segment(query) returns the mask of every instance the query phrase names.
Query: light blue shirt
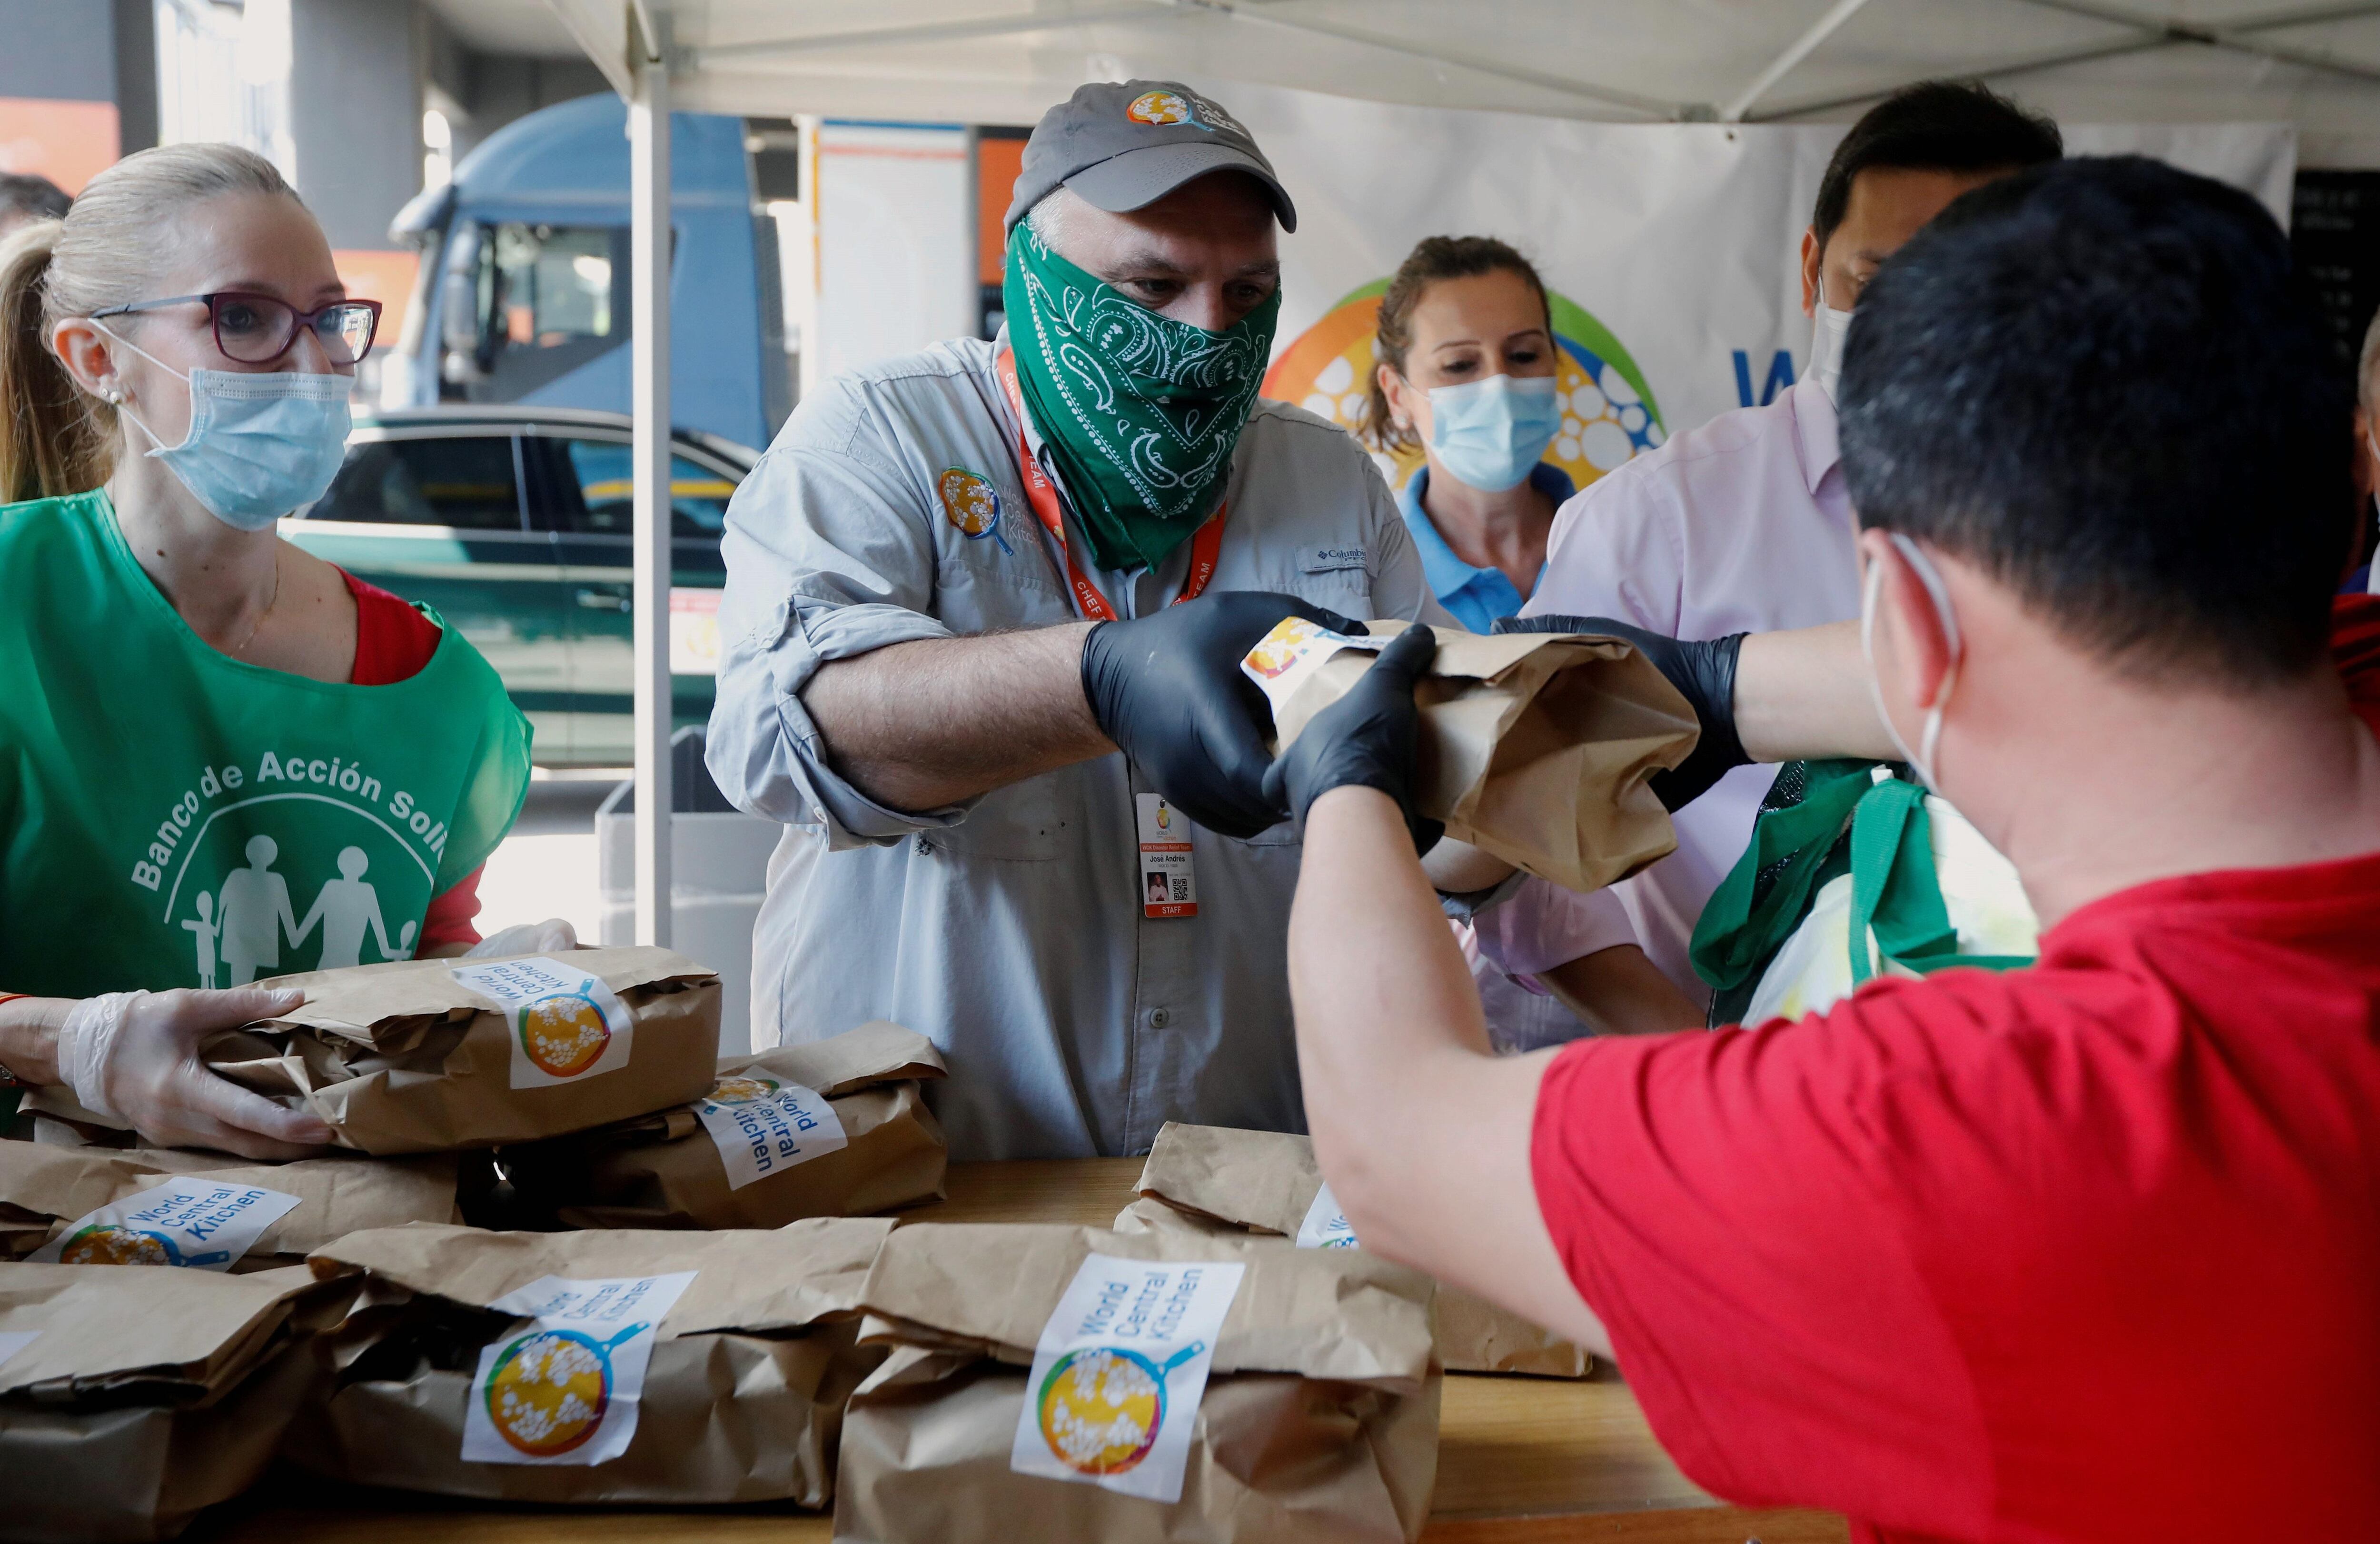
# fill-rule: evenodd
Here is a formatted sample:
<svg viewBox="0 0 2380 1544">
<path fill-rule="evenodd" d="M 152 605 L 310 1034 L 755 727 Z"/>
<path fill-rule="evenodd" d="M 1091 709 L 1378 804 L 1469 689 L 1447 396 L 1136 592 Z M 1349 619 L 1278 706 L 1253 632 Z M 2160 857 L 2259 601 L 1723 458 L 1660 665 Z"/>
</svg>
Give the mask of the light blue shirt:
<svg viewBox="0 0 2380 1544">
<path fill-rule="evenodd" d="M 753 940 L 755 1044 L 814 1041 L 886 1017 L 929 1036 L 952 1073 L 929 1091 L 955 1158 L 1008 1159 L 1145 1152 L 1166 1120 L 1273 1130 L 1304 1130 L 1286 975 L 1284 937 L 1301 856 L 1297 828 L 1286 822 L 1245 842 L 1193 827 L 1196 917 L 1146 918 L 1134 803 L 1149 784 L 1121 754 L 1062 768 L 937 810 L 905 811 L 882 806 L 840 773 L 800 694 L 820 665 L 895 643 L 1073 621 L 1062 556 L 1031 512 L 1015 462 L 1016 433 L 989 343 L 964 339 L 849 372 L 808 396 L 737 492 L 727 512 L 720 667 L 707 759 L 720 787 L 743 809 L 784 822 Z M 1351 616 L 1442 621 L 1390 491 L 1356 442 L 1330 422 L 1286 404 L 1258 400 L 1240 438 L 1228 487 L 1230 510 L 1210 589 L 1285 591 Z M 1189 564 L 1187 541 L 1158 572 L 1090 574 L 1123 617 L 1155 613 L 1178 594 Z"/>
<path fill-rule="evenodd" d="M 1430 519 L 1423 505 L 1430 468 L 1427 463 L 1417 468 L 1399 495 L 1399 507 L 1428 582 L 1439 602 L 1468 631 L 1483 635 L 1490 632 L 1495 619 L 1517 614 L 1525 599 L 1499 568 L 1472 566 L 1454 553 Z M 1558 506 L 1576 492 L 1572 480 L 1558 468 L 1541 461 L 1530 470 L 1529 485 L 1548 496 Z"/>
</svg>

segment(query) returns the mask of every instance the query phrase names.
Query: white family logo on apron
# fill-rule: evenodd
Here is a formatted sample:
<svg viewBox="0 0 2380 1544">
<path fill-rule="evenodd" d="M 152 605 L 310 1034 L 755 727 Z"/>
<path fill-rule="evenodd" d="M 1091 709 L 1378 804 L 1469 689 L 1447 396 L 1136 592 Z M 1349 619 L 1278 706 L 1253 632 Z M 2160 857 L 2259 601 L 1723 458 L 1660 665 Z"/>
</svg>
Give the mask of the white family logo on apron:
<svg viewBox="0 0 2380 1544">
<path fill-rule="evenodd" d="M 737 1076 L 722 1078 L 698 1108 L 698 1116 L 721 1155 L 732 1191 L 847 1146 L 848 1137 L 829 1100 L 808 1088 L 759 1076 Z"/>
<path fill-rule="evenodd" d="M 520 1088 L 568 1083 L 626 1067 L 633 1048 L 633 1020 L 625 1004 L 603 982 L 584 970 L 549 957 L 528 957 L 453 968 L 452 975 L 461 985 L 492 1001 L 505 1015 L 512 1030 L 509 1087 Z"/>
<path fill-rule="evenodd" d="M 690 1271 L 644 1278 L 576 1280 L 548 1276 L 496 1300 L 491 1307 L 525 1318 L 481 1352 L 467 1406 L 460 1457 L 468 1462 L 593 1466 L 625 1453 L 636 1431 L 641 1391 L 659 1323 L 698 1272 Z"/>
<path fill-rule="evenodd" d="M 1168 1503 L 1180 1499 L 1192 1434 L 1217 1340 L 1245 1269 L 1240 1262 L 1138 1261 L 1092 1254 L 1086 1258 L 1040 1333 L 1012 1449 L 1012 1471 L 1079 1483 Z"/>
<path fill-rule="evenodd" d="M 1340 1208 L 1327 1182 L 1319 1188 L 1302 1222 L 1295 1239 L 1297 1247 L 1350 1248 L 1360 1246 L 1352 1224 Z"/>
<path fill-rule="evenodd" d="M 176 1176 L 76 1220 L 28 1259 L 46 1263 L 187 1267 L 226 1271 L 273 1224 L 301 1203 L 298 1197 L 256 1186 L 219 1184 L 190 1176 Z"/>
</svg>

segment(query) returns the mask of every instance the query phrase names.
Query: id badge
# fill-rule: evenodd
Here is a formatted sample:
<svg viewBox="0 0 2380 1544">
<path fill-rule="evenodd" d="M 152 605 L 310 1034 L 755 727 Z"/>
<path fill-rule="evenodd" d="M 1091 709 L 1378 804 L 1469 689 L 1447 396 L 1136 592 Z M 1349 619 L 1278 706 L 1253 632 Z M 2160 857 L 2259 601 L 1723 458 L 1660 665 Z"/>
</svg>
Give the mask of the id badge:
<svg viewBox="0 0 2380 1544">
<path fill-rule="evenodd" d="M 1186 818 L 1158 794 L 1135 794 L 1138 831 L 1140 883 L 1145 917 L 1151 918 L 1196 917 L 1197 912 L 1190 825 Z"/>
</svg>

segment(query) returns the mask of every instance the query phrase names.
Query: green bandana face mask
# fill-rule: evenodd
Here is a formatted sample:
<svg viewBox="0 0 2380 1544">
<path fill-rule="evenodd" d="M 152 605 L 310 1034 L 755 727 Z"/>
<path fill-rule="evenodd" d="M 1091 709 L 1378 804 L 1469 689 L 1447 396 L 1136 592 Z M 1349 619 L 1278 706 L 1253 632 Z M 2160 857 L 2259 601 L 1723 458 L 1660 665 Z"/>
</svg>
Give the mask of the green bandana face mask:
<svg viewBox="0 0 2380 1544">
<path fill-rule="evenodd" d="M 1232 454 L 1265 371 L 1281 307 L 1279 289 L 1229 330 L 1212 332 L 1158 314 L 1061 258 L 1020 223 L 1009 242 L 1004 287 L 1007 324 L 1022 396 L 1050 453 L 1101 568 L 1155 567 L 1215 511 L 1229 475 Z"/>
</svg>

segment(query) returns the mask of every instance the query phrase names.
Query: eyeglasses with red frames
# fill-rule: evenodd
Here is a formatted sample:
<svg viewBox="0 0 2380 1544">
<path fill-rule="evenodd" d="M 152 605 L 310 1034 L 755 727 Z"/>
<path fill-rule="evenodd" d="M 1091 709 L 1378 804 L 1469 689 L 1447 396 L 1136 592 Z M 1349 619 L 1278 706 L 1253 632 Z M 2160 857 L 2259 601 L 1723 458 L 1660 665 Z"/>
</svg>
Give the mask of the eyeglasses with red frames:
<svg viewBox="0 0 2380 1544">
<path fill-rule="evenodd" d="M 383 309 L 378 300 L 342 300 L 305 312 L 273 296 L 229 291 L 162 298 L 108 308 L 92 313 L 92 319 L 150 311 L 179 305 L 203 303 L 209 307 L 215 346 L 226 358 L 245 364 L 270 364 L 281 360 L 296 344 L 302 329 L 312 331 L 331 364 L 353 364 L 369 353 Z"/>
</svg>

